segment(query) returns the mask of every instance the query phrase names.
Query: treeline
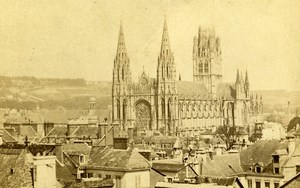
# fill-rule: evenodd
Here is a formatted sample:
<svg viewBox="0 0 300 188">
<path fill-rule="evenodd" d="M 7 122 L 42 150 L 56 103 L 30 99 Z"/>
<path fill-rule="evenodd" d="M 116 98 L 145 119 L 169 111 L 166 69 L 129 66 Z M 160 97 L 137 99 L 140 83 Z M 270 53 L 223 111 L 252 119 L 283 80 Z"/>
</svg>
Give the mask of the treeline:
<svg viewBox="0 0 300 188">
<path fill-rule="evenodd" d="M 4 76 L 0 76 L 0 87 L 10 87 L 14 86 L 18 87 L 43 86 L 67 86 L 74 87 L 74 86 L 78 87 L 82 86 L 86 86 L 86 81 L 82 78 L 71 79 L 69 78 L 39 78 L 28 76 L 12 77 Z"/>
<path fill-rule="evenodd" d="M 89 97 L 73 97 L 75 98 L 70 98 L 63 100 L 49 100 L 40 102 L 26 101 L 19 102 L 17 101 L 10 101 L 8 100 L 4 101 L 0 101 L 0 108 L 21 109 L 32 110 L 36 110 L 38 106 L 41 109 L 45 109 L 52 110 L 60 108 L 63 108 L 71 110 L 84 110 L 89 108 Z M 106 96 L 108 97 L 101 97 L 97 98 L 96 103 L 96 109 L 106 109 L 109 107 L 107 106 L 111 104 L 111 97 Z"/>
</svg>

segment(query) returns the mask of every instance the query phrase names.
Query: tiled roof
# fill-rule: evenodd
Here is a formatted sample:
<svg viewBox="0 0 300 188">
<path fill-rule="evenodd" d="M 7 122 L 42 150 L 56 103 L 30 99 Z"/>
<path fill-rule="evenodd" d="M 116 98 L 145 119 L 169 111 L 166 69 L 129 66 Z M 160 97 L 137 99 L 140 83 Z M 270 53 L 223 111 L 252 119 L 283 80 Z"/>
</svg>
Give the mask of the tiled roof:
<svg viewBox="0 0 300 188">
<path fill-rule="evenodd" d="M 6 130 L 3 130 L 3 135 L 2 136 L 3 142 L 8 143 L 12 143 L 19 142 L 11 136 Z"/>
<path fill-rule="evenodd" d="M 164 172 L 175 172 L 175 173 L 180 171 L 180 170 L 184 168 L 184 164 L 179 160 L 174 159 L 176 160 L 170 159 L 172 160 L 163 160 L 153 161 L 152 164 L 152 168 L 158 171 L 163 173 Z"/>
<path fill-rule="evenodd" d="M 214 155 L 212 160 L 208 157 L 206 158 L 206 162 L 203 163 L 202 174 L 203 176 L 222 177 L 227 177 L 234 176 L 238 174 L 243 173 L 243 170 L 240 165 L 240 158 L 239 154 L 225 154 L 221 155 Z"/>
<path fill-rule="evenodd" d="M 57 180 L 63 184 L 67 183 L 68 182 L 74 182 L 76 178 L 68 169 L 64 164 L 63 166 L 58 162 L 56 160 L 56 176 Z"/>
<path fill-rule="evenodd" d="M 36 131 L 31 127 L 33 126 L 28 125 L 24 125 L 19 128 L 21 129 L 20 132 L 22 136 L 27 136 L 29 138 L 33 138 L 38 136 Z"/>
<path fill-rule="evenodd" d="M 149 169 L 150 165 L 148 161 L 140 154 L 139 154 L 137 149 L 130 149 L 130 148 L 126 150 L 115 149 L 108 147 L 106 147 L 103 151 L 102 149 L 97 147 L 93 147 L 91 151 L 90 158 L 88 162 L 88 167 L 104 169 L 110 170 L 123 171 L 142 170 Z"/>
<path fill-rule="evenodd" d="M 200 96 L 202 98 L 207 98 L 209 95 L 209 93 L 207 89 L 204 84 L 199 82 L 183 81 L 177 81 L 177 89 L 178 95 L 183 97 L 187 97 L 196 96 L 194 97 Z"/>
<path fill-rule="evenodd" d="M 30 168 L 26 158 L 26 154 L 24 149 L 8 149 L 0 148 L 0 172 L 1 170 L 0 177 L 0 185 L 5 185 L 6 188 L 22 187 L 27 185 L 30 186 L 32 182 L 31 183 L 31 179 Z"/>
<path fill-rule="evenodd" d="M 71 137 L 75 137 L 80 138 L 84 137 L 89 138 L 97 138 L 98 128 L 99 127 L 92 126 L 94 127 L 90 126 L 80 126 L 69 136 Z"/>
<path fill-rule="evenodd" d="M 66 135 L 67 131 L 67 126 L 54 126 L 52 130 L 48 133 L 49 134 L 45 136 L 48 137 L 52 137 L 50 136 L 54 137 L 52 136 L 56 137 L 54 136 L 60 137 L 64 137 Z"/>
<path fill-rule="evenodd" d="M 272 161 L 272 155 L 276 150 L 281 149 L 287 148 L 287 142 L 280 143 L 280 141 L 275 140 L 271 140 L 265 141 L 261 140 L 259 141 L 258 141 L 254 144 L 250 146 L 246 149 L 241 151 L 240 153 L 241 159 L 241 165 L 252 165 L 256 163 L 261 162 L 266 166 L 270 164 Z"/>
<path fill-rule="evenodd" d="M 90 151 L 91 151 L 91 147 L 88 144 L 84 143 L 68 143 L 61 146 L 63 147 L 63 151 L 68 154 L 73 154 L 75 153 L 80 154 L 78 153 L 82 154 L 89 155 Z"/>
</svg>

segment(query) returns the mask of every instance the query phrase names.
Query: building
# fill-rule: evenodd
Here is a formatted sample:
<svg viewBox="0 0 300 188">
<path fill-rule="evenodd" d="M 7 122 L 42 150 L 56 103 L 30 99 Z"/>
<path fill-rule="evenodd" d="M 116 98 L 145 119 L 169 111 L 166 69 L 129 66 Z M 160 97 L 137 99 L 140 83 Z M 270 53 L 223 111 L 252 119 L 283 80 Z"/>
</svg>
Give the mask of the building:
<svg viewBox="0 0 300 188">
<path fill-rule="evenodd" d="M 105 147 L 104 149 L 100 147 L 93 147 L 91 151 L 89 160 L 86 165 L 80 168 L 86 173 L 83 175 L 83 179 L 112 179 L 114 184 L 114 188 L 129 188 L 150 187 L 150 163 L 139 153 L 137 149 L 128 148 L 124 149 L 123 147 L 117 148 Z"/>
<path fill-rule="evenodd" d="M 213 126 L 226 125 L 245 126 L 249 125 L 250 116 L 261 113 L 263 105 L 261 99 L 251 97 L 250 92 L 250 84 L 247 71 L 244 78 L 238 70 L 235 84 L 222 83 L 222 69 L 220 39 L 216 35 L 214 29 L 199 29 L 198 37 L 194 38 L 193 52 L 194 82 L 184 81 L 178 80 L 175 61 L 171 47 L 166 20 L 164 21 L 163 31 L 160 52 L 158 56 L 157 71 L 157 78 L 150 78 L 143 70 L 137 82 L 132 81 L 129 56 L 126 50 L 123 28 L 121 23 L 116 55 L 114 60 L 112 94 L 112 118 L 113 122 L 119 122 L 123 129 L 135 128 L 139 131 L 145 131 L 158 130 L 167 135 L 187 135 L 191 132 L 197 135 Z"/>
</svg>

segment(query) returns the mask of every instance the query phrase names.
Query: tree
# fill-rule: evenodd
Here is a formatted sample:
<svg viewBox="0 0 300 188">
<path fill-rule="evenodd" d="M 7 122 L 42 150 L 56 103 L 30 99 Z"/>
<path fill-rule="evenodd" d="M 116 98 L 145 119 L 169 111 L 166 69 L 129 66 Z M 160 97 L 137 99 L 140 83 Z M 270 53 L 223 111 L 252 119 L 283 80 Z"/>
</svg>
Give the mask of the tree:
<svg viewBox="0 0 300 188">
<path fill-rule="evenodd" d="M 297 116 L 292 119 L 290 121 L 287 128 L 287 131 L 291 131 L 289 130 L 296 128 L 296 125 L 299 124 L 300 126 L 300 117 Z"/>
<path fill-rule="evenodd" d="M 220 136 L 224 141 L 226 145 L 226 150 L 230 150 L 234 144 L 236 139 L 237 133 L 236 135 L 237 131 L 235 126 L 231 126 L 225 125 L 223 126 L 219 126 L 216 131 L 216 134 L 219 134 Z"/>
</svg>

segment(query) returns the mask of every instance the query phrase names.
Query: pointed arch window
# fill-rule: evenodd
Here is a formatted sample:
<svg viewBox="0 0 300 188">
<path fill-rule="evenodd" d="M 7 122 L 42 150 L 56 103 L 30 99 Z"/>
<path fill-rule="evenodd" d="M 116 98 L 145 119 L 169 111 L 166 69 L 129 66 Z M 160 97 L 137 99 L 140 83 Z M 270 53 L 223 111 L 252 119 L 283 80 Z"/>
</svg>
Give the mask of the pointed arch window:
<svg viewBox="0 0 300 188">
<path fill-rule="evenodd" d="M 122 113 L 124 122 L 126 120 L 126 116 L 127 106 L 127 102 L 125 98 L 123 101 L 123 112 Z"/>
<path fill-rule="evenodd" d="M 171 116 L 171 99 L 169 99 L 168 102 L 167 109 L 168 117 L 170 120 Z"/>
<path fill-rule="evenodd" d="M 123 67 L 122 69 L 122 80 L 124 80 L 125 75 L 125 71 Z"/>
<path fill-rule="evenodd" d="M 205 62 L 204 67 L 204 72 L 207 73 L 209 72 L 209 69 L 208 62 Z"/>
<path fill-rule="evenodd" d="M 203 63 L 201 61 L 199 64 L 199 73 L 202 74 L 203 72 Z"/>
<path fill-rule="evenodd" d="M 162 98 L 161 103 L 162 117 L 165 117 L 165 102 L 164 98 Z"/>
<path fill-rule="evenodd" d="M 117 119 L 120 119 L 120 100 L 117 100 Z"/>
<path fill-rule="evenodd" d="M 164 78 L 164 67 L 162 65 L 162 78 Z"/>
</svg>

